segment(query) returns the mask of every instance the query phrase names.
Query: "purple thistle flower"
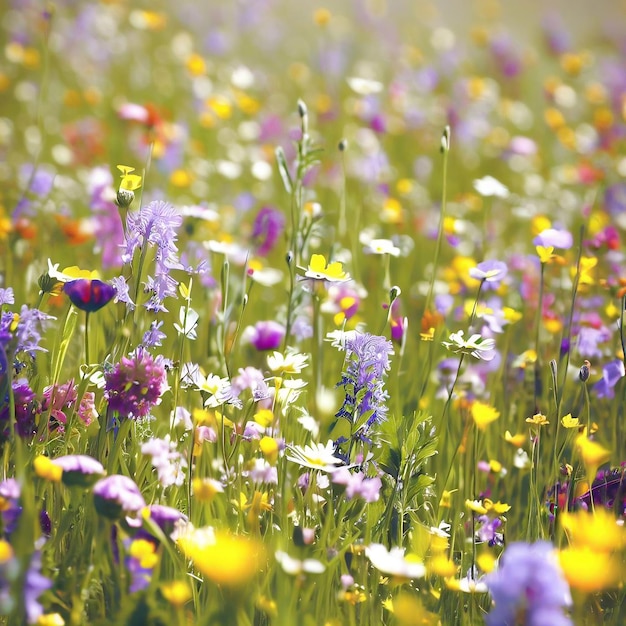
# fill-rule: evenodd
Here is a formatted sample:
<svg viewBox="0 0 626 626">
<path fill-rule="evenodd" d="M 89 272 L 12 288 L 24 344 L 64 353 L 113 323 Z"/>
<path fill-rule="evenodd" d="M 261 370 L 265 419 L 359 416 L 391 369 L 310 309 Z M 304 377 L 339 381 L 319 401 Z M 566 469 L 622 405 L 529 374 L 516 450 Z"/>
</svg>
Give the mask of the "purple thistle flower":
<svg viewBox="0 0 626 626">
<path fill-rule="evenodd" d="M 345 361 L 346 365 L 341 379 L 337 386 L 344 387 L 346 393 L 343 405 L 335 417 L 347 419 L 354 424 L 365 414 L 370 414 L 365 425 L 366 430 L 376 423 L 380 423 L 386 419 L 388 409 L 385 404 L 388 395 L 384 388 L 383 375 L 390 369 L 389 356 L 393 354 L 393 344 L 384 337 L 358 332 L 347 338 L 345 343 L 346 355 Z"/>
<path fill-rule="evenodd" d="M 253 229 L 252 236 L 258 243 L 257 253 L 263 257 L 270 253 L 284 229 L 285 225 L 285 218 L 283 213 L 273 207 L 265 206 L 260 209 L 255 218 Z"/>
<path fill-rule="evenodd" d="M 486 626 L 503 626 L 516 624 L 520 609 L 525 610 L 525 625 L 530 626 L 570 626 L 574 623 L 564 614 L 563 609 L 572 604 L 569 587 L 563 576 L 553 552 L 554 548 L 550 542 L 540 541 L 533 544 L 518 542 L 509 544 L 502 555 L 498 569 L 486 576 L 485 580 L 495 605 L 485 619 Z"/>
<path fill-rule="evenodd" d="M 93 486 L 93 494 L 95 507 L 98 513 L 104 517 L 116 521 L 127 515 L 135 517 L 140 513 L 145 506 L 145 501 L 136 483 L 131 479 L 122 475 L 113 475 L 101 479 Z M 139 524 L 135 523 L 134 525 L 142 525 L 139 519 Z"/>
<path fill-rule="evenodd" d="M 167 380 L 163 357 L 159 355 L 155 359 L 144 347 L 140 347 L 127 357 L 123 357 L 119 363 L 109 371 L 105 373 L 105 395 L 109 404 L 109 410 L 117 413 L 122 419 L 129 418 L 136 419 L 146 417 L 152 408 L 156 404 L 167 387 Z"/>
</svg>

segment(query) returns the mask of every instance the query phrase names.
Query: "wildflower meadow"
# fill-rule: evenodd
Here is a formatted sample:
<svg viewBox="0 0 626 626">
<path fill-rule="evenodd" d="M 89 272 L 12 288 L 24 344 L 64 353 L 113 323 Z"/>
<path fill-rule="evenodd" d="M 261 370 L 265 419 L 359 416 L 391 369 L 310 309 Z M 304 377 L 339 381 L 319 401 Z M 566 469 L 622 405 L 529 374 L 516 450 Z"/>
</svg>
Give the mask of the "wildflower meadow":
<svg viewBox="0 0 626 626">
<path fill-rule="evenodd" d="M 626 623 L 626 397 L 624 324 L 626 291 L 626 7 L 623 2 L 338 0 L 331 2 L 239 1 L 4 0 L 0 13 L 0 621 L 6 625 L 330 626 L 558 626 Z"/>
</svg>

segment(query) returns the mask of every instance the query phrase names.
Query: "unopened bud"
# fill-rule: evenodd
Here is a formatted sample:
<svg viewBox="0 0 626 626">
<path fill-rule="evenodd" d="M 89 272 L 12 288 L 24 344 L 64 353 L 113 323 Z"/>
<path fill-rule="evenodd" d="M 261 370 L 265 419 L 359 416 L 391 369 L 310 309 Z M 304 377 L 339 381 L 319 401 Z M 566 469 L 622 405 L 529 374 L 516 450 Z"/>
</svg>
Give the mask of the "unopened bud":
<svg viewBox="0 0 626 626">
<path fill-rule="evenodd" d="M 586 382 L 588 379 L 590 375 L 590 362 L 587 360 L 585 360 L 579 371 L 579 378 L 581 382 Z"/>
<path fill-rule="evenodd" d="M 450 136 L 451 130 L 449 124 L 444 129 L 444 131 L 441 140 L 441 153 L 448 152 L 450 148 Z"/>
<path fill-rule="evenodd" d="M 116 200 L 116 204 L 121 208 L 128 209 L 134 200 L 135 196 L 133 191 L 126 189 L 120 188 L 117 193 Z"/>
</svg>

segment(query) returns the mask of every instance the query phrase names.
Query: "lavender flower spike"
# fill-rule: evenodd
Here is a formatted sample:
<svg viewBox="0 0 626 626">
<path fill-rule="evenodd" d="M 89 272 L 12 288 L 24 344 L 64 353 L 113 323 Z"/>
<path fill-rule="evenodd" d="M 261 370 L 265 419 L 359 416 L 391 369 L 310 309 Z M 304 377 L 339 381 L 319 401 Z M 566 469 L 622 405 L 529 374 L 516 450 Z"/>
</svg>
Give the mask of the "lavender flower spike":
<svg viewBox="0 0 626 626">
<path fill-rule="evenodd" d="M 346 339 L 345 344 L 346 353 L 345 370 L 340 381 L 337 385 L 344 387 L 346 393 L 343 405 L 335 417 L 348 419 L 354 424 L 367 413 L 371 413 L 366 422 L 365 429 L 369 429 L 373 424 L 382 422 L 386 419 L 388 410 L 385 404 L 388 395 L 384 388 L 384 374 L 390 369 L 389 356 L 394 353 L 392 343 L 384 337 L 373 335 L 369 333 L 356 333 Z"/>
</svg>

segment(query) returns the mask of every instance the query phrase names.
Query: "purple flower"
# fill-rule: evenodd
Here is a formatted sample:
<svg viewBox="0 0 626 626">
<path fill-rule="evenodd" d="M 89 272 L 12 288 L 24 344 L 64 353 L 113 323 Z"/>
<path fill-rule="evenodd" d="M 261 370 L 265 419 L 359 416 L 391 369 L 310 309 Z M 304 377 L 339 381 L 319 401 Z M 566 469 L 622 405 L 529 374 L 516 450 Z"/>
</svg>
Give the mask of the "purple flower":
<svg viewBox="0 0 626 626">
<path fill-rule="evenodd" d="M 138 487 L 132 479 L 122 475 L 112 475 L 98 481 L 93 488 L 93 494 L 95 507 L 98 513 L 104 517 L 116 521 L 126 516 L 136 517 L 145 506 L 145 501 Z"/>
<path fill-rule="evenodd" d="M 14 294 L 13 289 L 9 287 L 4 289 L 0 288 L 0 306 L 4 306 L 6 304 L 14 304 Z"/>
<path fill-rule="evenodd" d="M 111 285 L 97 279 L 78 279 L 65 283 L 63 288 L 73 305 L 79 309 L 90 313 L 98 311 L 106 305 L 115 295 L 115 288 Z"/>
<path fill-rule="evenodd" d="M 476 532 L 477 539 L 481 542 L 488 543 L 488 546 L 503 545 L 503 534 L 497 530 L 503 525 L 501 519 L 497 517 L 493 518 L 487 515 L 482 515 L 477 518 L 477 521 L 482 525 Z"/>
<path fill-rule="evenodd" d="M 564 614 L 563 609 L 572 604 L 570 591 L 556 560 L 552 543 L 545 541 L 540 541 L 533 544 L 518 542 L 509 544 L 501 557 L 498 569 L 486 576 L 485 580 L 495 605 L 485 619 L 486 626 L 503 626 L 516 624 L 520 609 L 525 611 L 525 626 L 570 626 L 574 623 Z"/>
<path fill-rule="evenodd" d="M 369 478 L 362 472 L 352 472 L 347 467 L 343 466 L 335 471 L 332 475 L 332 483 L 345 485 L 345 496 L 348 501 L 356 497 L 361 497 L 365 502 L 369 503 L 378 501 L 382 484 L 380 477 Z"/>
<path fill-rule="evenodd" d="M 258 245 L 257 252 L 260 256 L 265 256 L 271 252 L 284 229 L 285 225 L 285 218 L 282 212 L 270 206 L 266 206 L 261 208 L 257 214 L 254 222 L 252 236 Z"/>
<path fill-rule="evenodd" d="M 109 371 L 105 373 L 105 395 L 109 404 L 109 410 L 117 413 L 122 419 L 127 418 L 136 419 L 146 417 L 152 408 L 156 404 L 167 387 L 166 373 L 162 357 L 160 355 L 155 358 L 144 348 L 140 347 L 127 357 L 123 357 L 119 363 Z"/>
<path fill-rule="evenodd" d="M 487 289 L 488 287 L 497 288 L 502 280 L 506 275 L 508 270 L 506 264 L 503 262 L 495 260 L 487 260 L 480 263 L 475 268 L 470 268 L 469 273 L 472 278 L 482 281 Z"/>
<path fill-rule="evenodd" d="M 26 619 L 29 624 L 35 624 L 44 611 L 43 606 L 38 602 L 40 595 L 52 587 L 52 581 L 41 574 L 42 564 L 42 556 L 40 550 L 36 550 L 32 555 L 29 566 L 25 576 L 24 583 L 23 598 L 26 615 Z"/>
<path fill-rule="evenodd" d="M 562 249 L 568 249 L 572 247 L 573 243 L 573 238 L 571 232 L 564 230 L 558 230 L 551 228 L 549 228 L 538 234 L 533 240 L 533 246 L 552 247 Z"/>
<path fill-rule="evenodd" d="M 15 411 L 15 428 L 18 435 L 23 438 L 30 438 L 37 432 L 36 417 L 40 410 L 40 406 L 35 398 L 35 394 L 30 387 L 28 382 L 25 378 L 21 378 L 12 382 Z M 0 438 L 5 440 L 9 438 L 11 429 L 10 422 L 10 407 L 8 393 L 4 398 L 0 399 Z"/>
<path fill-rule="evenodd" d="M 150 327 L 144 334 L 142 340 L 142 345 L 146 348 L 158 347 L 162 345 L 162 340 L 166 338 L 166 334 L 159 330 L 163 325 L 163 321 L 158 322 L 153 320 Z"/>
<path fill-rule="evenodd" d="M 102 252 L 102 265 L 104 269 L 121 267 L 122 263 L 120 249 L 124 242 L 124 231 L 118 208 L 112 200 L 114 193 L 112 188 L 113 178 L 108 168 L 99 167 L 93 169 L 90 173 L 88 183 L 90 194 L 90 206 L 93 216 L 95 226 L 94 231 L 94 236 L 96 240 L 96 252 Z"/>
<path fill-rule="evenodd" d="M 131 263 L 136 250 L 150 244 L 156 247 L 155 260 L 155 277 L 148 276 L 145 286 L 145 291 L 151 294 L 149 300 L 145 305 L 147 309 L 154 312 L 167 311 L 163 304 L 165 298 L 177 295 L 177 281 L 170 276 L 170 270 L 183 268 L 178 258 L 176 243 L 178 229 L 182 223 L 182 215 L 168 203 L 161 201 L 153 201 L 136 212 L 129 212 L 127 219 L 127 233 L 125 250 L 122 257 L 124 263 Z"/>
<path fill-rule="evenodd" d="M 101 463 L 92 457 L 85 455 L 67 455 L 56 458 L 52 462 L 63 469 L 62 482 L 68 486 L 73 486 L 88 487 L 105 475 L 105 470 Z"/>
<path fill-rule="evenodd" d="M 352 336 L 346 338 L 345 347 L 346 352 L 345 363 L 345 370 L 340 381 L 336 386 L 345 388 L 345 397 L 343 405 L 335 417 L 347 419 L 354 424 L 364 415 L 369 414 L 365 427 L 367 429 L 376 423 L 380 423 L 386 419 L 388 409 L 385 404 L 388 396 L 385 390 L 383 377 L 390 368 L 389 356 L 393 354 L 393 344 L 384 337 L 370 334 L 357 332 Z"/>
<path fill-rule="evenodd" d="M 607 211 L 612 215 L 614 215 L 626 212 L 626 183 L 620 182 L 607 187 L 604 196 L 604 203 Z"/>
<path fill-rule="evenodd" d="M 169 536 L 174 532 L 176 525 L 180 522 L 188 522 L 187 516 L 175 508 L 163 505 L 153 504 L 148 507 L 149 515 L 149 519 L 155 523 L 165 535 Z M 144 531 L 140 531 L 137 536 L 145 536 L 146 538 L 157 539 L 151 534 Z"/>
<path fill-rule="evenodd" d="M 2 523 L 2 529 L 6 535 L 10 535 L 16 528 L 22 509 L 19 503 L 21 492 L 19 484 L 16 479 L 10 478 L 0 482 L 0 515 Z"/>
<path fill-rule="evenodd" d="M 133 311 L 135 308 L 135 304 L 130 297 L 129 288 L 126 278 L 122 276 L 112 278 L 111 282 L 115 290 L 115 297 L 114 302 L 124 302 L 127 306 L 128 310 Z"/>
<path fill-rule="evenodd" d="M 48 315 L 37 309 L 30 309 L 24 304 L 20 311 L 17 327 L 14 333 L 16 340 L 15 352 L 27 352 L 32 354 L 35 351 L 45 351 L 45 349 L 39 346 L 41 339 L 41 334 L 45 329 L 49 321 L 56 318 Z M 14 314 L 8 312 L 2 316 L 0 335 L 4 335 L 4 332 L 10 328 L 14 321 Z M 8 329 L 4 326 L 8 321 Z"/>
<path fill-rule="evenodd" d="M 614 396 L 614 388 L 616 384 L 625 374 L 625 370 L 623 361 L 616 359 L 604 365 L 602 379 L 596 383 L 593 387 L 597 394 L 597 398 L 603 398 L 612 399 Z"/>
<path fill-rule="evenodd" d="M 245 329 L 241 339 L 250 343 L 259 351 L 270 350 L 275 350 L 279 348 L 284 338 L 286 332 L 284 326 L 273 320 L 256 322 L 255 326 L 250 326 Z"/>
<path fill-rule="evenodd" d="M 41 410 L 43 412 L 50 411 L 50 415 L 55 421 L 57 427 L 61 433 L 67 421 L 67 415 L 66 413 L 76 408 L 78 416 L 83 423 L 87 426 L 91 423 L 96 413 L 94 404 L 95 396 L 94 392 L 85 392 L 77 408 L 75 406 L 77 398 L 77 387 L 72 380 L 62 384 L 57 384 L 53 386 L 48 386 L 44 388 Z"/>
</svg>

